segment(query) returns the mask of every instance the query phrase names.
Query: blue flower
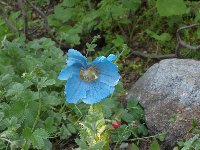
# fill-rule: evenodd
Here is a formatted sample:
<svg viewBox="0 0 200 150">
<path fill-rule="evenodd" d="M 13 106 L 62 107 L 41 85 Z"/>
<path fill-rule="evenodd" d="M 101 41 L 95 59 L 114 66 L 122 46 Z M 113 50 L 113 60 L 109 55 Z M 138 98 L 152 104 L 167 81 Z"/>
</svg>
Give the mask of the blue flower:
<svg viewBox="0 0 200 150">
<path fill-rule="evenodd" d="M 65 86 L 66 101 L 70 103 L 76 103 L 80 100 L 87 104 L 93 104 L 99 102 L 107 97 L 113 93 L 115 88 L 114 87 L 118 82 L 120 78 L 118 71 L 117 65 L 112 62 L 112 61 L 116 59 L 116 55 L 110 54 L 107 58 L 103 56 L 98 57 L 92 62 L 87 62 L 87 58 L 81 54 L 81 53 L 76 50 L 72 49 L 69 49 L 68 54 L 67 53 L 68 58 L 66 62 L 67 66 L 63 69 L 61 71 L 58 77 L 59 80 L 67 80 L 67 84 Z"/>
</svg>

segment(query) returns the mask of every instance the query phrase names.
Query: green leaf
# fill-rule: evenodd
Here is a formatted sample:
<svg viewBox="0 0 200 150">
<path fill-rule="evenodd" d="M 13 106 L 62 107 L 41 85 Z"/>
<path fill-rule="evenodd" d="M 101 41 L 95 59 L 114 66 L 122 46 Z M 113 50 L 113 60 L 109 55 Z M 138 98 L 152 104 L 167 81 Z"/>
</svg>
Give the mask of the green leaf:
<svg viewBox="0 0 200 150">
<path fill-rule="evenodd" d="M 43 150 L 52 150 L 52 144 L 48 139 L 44 139 L 44 145 Z"/>
<path fill-rule="evenodd" d="M 112 112 L 111 107 L 104 105 L 102 105 L 103 113 L 105 118 L 109 118 L 112 114 Z"/>
<path fill-rule="evenodd" d="M 54 133 L 56 131 L 56 127 L 54 125 L 54 118 L 52 117 L 48 117 L 45 121 L 45 130 L 49 133 Z"/>
<path fill-rule="evenodd" d="M 159 133 L 157 137 L 155 138 L 157 138 L 161 141 L 164 141 L 165 137 L 165 133 Z"/>
<path fill-rule="evenodd" d="M 124 45 L 124 40 L 122 36 L 118 35 L 116 35 L 116 37 L 112 42 L 115 46 L 116 47 L 122 47 L 123 43 Z"/>
<path fill-rule="evenodd" d="M 18 96 L 23 92 L 24 88 L 24 86 L 20 83 L 14 83 L 12 86 L 7 92 L 6 96 L 13 96 L 17 97 Z"/>
<path fill-rule="evenodd" d="M 149 148 L 149 150 L 160 150 L 160 147 L 156 139 L 154 139 Z"/>
<path fill-rule="evenodd" d="M 146 136 L 148 133 L 148 131 L 144 124 L 141 124 L 137 126 L 138 128 L 138 132 L 143 135 Z"/>
<path fill-rule="evenodd" d="M 13 104 L 11 107 L 10 114 L 11 115 L 18 117 L 18 118 L 21 119 L 23 118 L 24 113 L 25 109 L 25 103 L 22 101 L 17 101 L 14 103 Z M 23 117 L 22 118 L 19 118 L 19 117 Z"/>
<path fill-rule="evenodd" d="M 65 125 L 62 125 L 60 128 L 60 134 L 59 132 L 60 136 L 61 139 L 66 139 L 70 137 L 71 135 L 70 131 L 68 129 Z"/>
<path fill-rule="evenodd" d="M 127 1 L 122 1 L 122 3 L 125 7 L 130 9 L 134 12 L 139 8 L 141 4 L 141 0 L 125 0 Z"/>
<path fill-rule="evenodd" d="M 123 124 L 124 125 L 122 125 L 116 129 L 114 131 L 111 135 L 111 137 L 113 141 L 117 141 L 121 142 L 128 139 L 131 135 L 132 130 L 133 129 L 128 126 Z"/>
<path fill-rule="evenodd" d="M 182 15 L 186 13 L 187 9 L 186 5 L 184 1 L 185 0 L 157 0 L 156 4 L 157 10 L 160 16 L 167 16 L 178 15 Z"/>
<path fill-rule="evenodd" d="M 41 89 L 48 86 L 55 84 L 55 80 L 53 79 L 51 79 L 47 80 L 47 77 L 42 77 L 38 84 L 38 88 Z"/>
<path fill-rule="evenodd" d="M 128 123 L 132 123 L 132 122 L 134 119 L 134 117 L 129 113 L 125 110 L 124 111 L 121 116 L 122 120 L 123 120 Z"/>
<path fill-rule="evenodd" d="M 91 149 L 89 150 L 102 150 L 105 144 L 106 144 L 105 141 L 97 141 L 99 142 L 95 143 L 95 145 L 91 147 Z"/>
<path fill-rule="evenodd" d="M 159 35 L 152 31 L 148 29 L 146 29 L 146 32 L 148 35 L 156 40 L 165 43 L 163 42 L 167 42 L 171 40 L 171 35 L 168 33 L 163 33 L 160 35 Z"/>
<path fill-rule="evenodd" d="M 38 107 L 39 103 L 35 101 L 32 101 L 28 103 L 24 113 L 24 120 L 25 118 L 24 123 L 26 127 L 28 127 L 32 126 L 35 120 L 35 118 L 37 115 L 38 111 Z"/>
<path fill-rule="evenodd" d="M 84 140 L 80 139 L 75 139 L 75 141 L 79 146 L 81 150 L 88 150 L 89 148 L 87 144 Z"/>
<path fill-rule="evenodd" d="M 43 104 L 47 107 L 52 106 L 57 106 L 62 103 L 62 100 L 59 96 L 57 92 L 54 92 L 48 93 L 45 91 L 43 92 L 41 92 L 42 99 L 43 99 L 45 103 Z"/>
<path fill-rule="evenodd" d="M 184 143 L 184 147 L 180 150 L 190 150 L 190 148 L 192 148 L 195 141 L 199 139 L 199 135 L 197 133 L 195 136 L 189 139 L 189 140 Z"/>
<path fill-rule="evenodd" d="M 132 116 L 132 120 L 143 120 L 144 118 L 144 112 L 143 108 L 139 105 L 138 101 L 134 100 L 135 99 L 130 99 L 127 104 L 127 109 L 129 114 Z"/>
<path fill-rule="evenodd" d="M 64 0 L 62 4 L 63 6 L 72 7 L 77 3 L 77 0 Z"/>
<path fill-rule="evenodd" d="M 32 133 L 31 128 L 26 128 L 24 129 L 22 134 L 25 139 L 30 139 L 32 135 Z"/>
<path fill-rule="evenodd" d="M 67 125 L 68 130 L 72 133 L 76 133 L 76 129 L 74 125 L 70 123 L 68 124 Z"/>
<path fill-rule="evenodd" d="M 132 150 L 138 150 L 140 149 L 136 146 L 138 145 L 136 145 L 133 143 L 132 142 L 131 149 Z"/>
<path fill-rule="evenodd" d="M 48 133 L 44 129 L 40 128 L 41 129 L 37 129 L 34 131 L 31 139 L 33 147 L 35 148 L 39 148 L 40 149 L 44 147 L 44 139 L 45 141 L 48 137 Z"/>
<path fill-rule="evenodd" d="M 67 21 L 75 14 L 76 10 L 72 8 L 68 8 L 66 9 L 60 5 L 57 5 L 55 8 L 55 15 L 56 19 L 58 19 L 63 22 L 66 22 Z"/>
</svg>

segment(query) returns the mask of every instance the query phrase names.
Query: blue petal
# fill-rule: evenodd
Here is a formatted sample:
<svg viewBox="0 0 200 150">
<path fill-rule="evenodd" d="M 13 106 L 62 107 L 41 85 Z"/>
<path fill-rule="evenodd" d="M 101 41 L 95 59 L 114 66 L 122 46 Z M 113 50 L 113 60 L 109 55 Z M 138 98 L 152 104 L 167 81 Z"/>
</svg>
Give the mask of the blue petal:
<svg viewBox="0 0 200 150">
<path fill-rule="evenodd" d="M 81 80 L 79 76 L 72 76 L 68 81 L 65 87 L 66 101 L 70 103 L 76 103 L 80 100 L 86 98 L 86 91 L 88 91 L 89 87 L 89 82 L 85 82 Z"/>
<path fill-rule="evenodd" d="M 87 58 L 84 56 L 78 51 L 73 49 L 69 49 L 67 55 L 68 56 L 67 61 L 67 65 L 69 66 L 77 63 L 83 65 L 81 66 L 85 66 L 87 63 Z"/>
<path fill-rule="evenodd" d="M 95 59 L 95 61 L 90 65 L 93 65 L 97 67 L 99 71 L 98 79 L 99 81 L 104 83 L 110 86 L 115 86 L 118 82 L 120 78 L 120 74 L 119 76 L 117 65 L 111 62 L 106 59 Z"/>
<path fill-rule="evenodd" d="M 115 88 L 111 86 L 109 86 L 103 83 L 96 81 L 94 82 L 90 82 L 90 86 L 85 99 L 82 99 L 83 102 L 87 104 L 94 104 L 98 102 L 99 102 L 107 97 L 113 93 Z"/>
<path fill-rule="evenodd" d="M 101 57 L 97 57 L 92 63 L 102 61 L 108 58 L 104 57 L 105 56 L 99 56 Z"/>
<path fill-rule="evenodd" d="M 82 67 L 78 64 L 75 64 L 70 66 L 63 68 L 65 69 L 62 69 L 58 77 L 59 80 L 67 80 L 71 77 L 73 76 L 71 75 L 79 75 L 80 73 L 79 74 L 80 70 L 80 67 Z"/>
<path fill-rule="evenodd" d="M 110 54 L 107 58 L 107 60 L 112 61 L 116 59 L 118 57 L 116 55 L 112 54 Z"/>
</svg>

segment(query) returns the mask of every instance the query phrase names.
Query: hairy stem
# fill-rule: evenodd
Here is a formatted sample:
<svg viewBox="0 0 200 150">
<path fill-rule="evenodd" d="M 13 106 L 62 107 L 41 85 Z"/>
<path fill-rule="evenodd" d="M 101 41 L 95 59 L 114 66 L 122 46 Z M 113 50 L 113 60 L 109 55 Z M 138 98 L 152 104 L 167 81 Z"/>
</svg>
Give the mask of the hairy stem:
<svg viewBox="0 0 200 150">
<path fill-rule="evenodd" d="M 33 132 L 38 122 L 41 112 L 41 101 L 40 94 L 40 90 L 38 88 L 39 100 L 39 106 L 37 114 L 35 121 L 31 130 Z"/>
</svg>

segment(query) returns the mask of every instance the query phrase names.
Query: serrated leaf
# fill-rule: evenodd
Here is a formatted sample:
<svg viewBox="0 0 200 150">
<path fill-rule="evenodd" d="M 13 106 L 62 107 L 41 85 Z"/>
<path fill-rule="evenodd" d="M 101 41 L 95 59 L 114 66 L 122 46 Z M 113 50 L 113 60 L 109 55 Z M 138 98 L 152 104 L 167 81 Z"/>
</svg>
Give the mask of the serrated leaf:
<svg viewBox="0 0 200 150">
<path fill-rule="evenodd" d="M 76 133 L 76 129 L 74 125 L 70 123 L 68 124 L 67 125 L 68 130 L 72 133 Z"/>
<path fill-rule="evenodd" d="M 64 22 L 68 21 L 75 13 L 77 11 L 73 8 L 65 8 L 60 5 L 57 5 L 55 8 L 55 15 L 56 19 L 58 19 L 63 22 Z"/>
<path fill-rule="evenodd" d="M 3 123 L 8 127 L 14 128 L 17 129 L 22 125 L 18 124 L 18 118 L 14 116 L 10 117 L 12 118 L 7 118 L 3 120 Z"/>
<path fill-rule="evenodd" d="M 33 146 L 33 147 L 38 148 L 40 149 L 44 147 L 44 140 L 48 139 L 48 134 L 45 129 L 39 128 L 41 129 L 36 129 L 33 133 L 31 138 L 31 142 Z"/>
<path fill-rule="evenodd" d="M 52 150 L 52 144 L 48 139 L 44 139 L 44 145 L 43 150 Z"/>
<path fill-rule="evenodd" d="M 71 137 L 71 134 L 67 127 L 63 125 L 62 126 L 60 129 L 60 138 L 63 139 L 67 139 L 70 135 Z"/>
<path fill-rule="evenodd" d="M 27 140 L 31 138 L 32 134 L 31 128 L 25 128 L 22 133 L 23 137 Z"/>
<path fill-rule="evenodd" d="M 111 135 L 112 140 L 115 141 L 119 141 L 120 142 L 128 139 L 131 135 L 132 129 L 130 128 L 126 125 L 122 125 L 116 129 L 115 130 Z"/>
<path fill-rule="evenodd" d="M 187 10 L 186 4 L 185 4 L 184 0 L 157 0 L 156 3 L 157 10 L 160 16 L 165 16 L 180 15 L 185 14 Z"/>
<path fill-rule="evenodd" d="M 156 139 L 154 139 L 149 148 L 149 150 L 160 150 L 160 147 Z"/>
<path fill-rule="evenodd" d="M 22 93 L 24 89 L 24 86 L 20 83 L 14 83 L 11 88 L 7 91 L 6 96 L 15 96 L 16 97 Z"/>
<path fill-rule="evenodd" d="M 184 147 L 180 150 L 188 150 L 193 147 L 193 143 L 199 138 L 199 136 L 197 133 L 196 135 L 188 140 L 184 143 Z"/>
<path fill-rule="evenodd" d="M 110 107 L 102 106 L 105 119 L 106 118 L 107 118 L 111 117 L 112 113 L 112 109 L 111 111 Z"/>
<path fill-rule="evenodd" d="M 46 130 L 45 129 L 39 128 L 40 129 L 36 129 L 33 133 L 34 136 L 37 137 L 44 139 L 47 139 L 49 135 L 48 134 Z"/>
<path fill-rule="evenodd" d="M 43 99 L 45 103 L 43 104 L 46 105 L 48 107 L 50 106 L 48 105 L 55 106 L 56 106 L 62 103 L 62 99 L 59 97 L 59 93 L 55 92 L 48 93 L 46 91 L 42 92 L 41 96 L 42 94 L 42 99 Z"/>
<path fill-rule="evenodd" d="M 55 84 L 55 80 L 53 79 L 51 79 L 47 80 L 47 77 L 42 77 L 38 84 L 38 88 L 41 89 L 48 86 Z"/>
<path fill-rule="evenodd" d="M 117 47 L 119 47 L 123 45 L 124 44 L 124 40 L 122 36 L 118 35 L 116 35 L 116 38 L 111 42 Z"/>
<path fill-rule="evenodd" d="M 137 126 L 138 130 L 138 133 L 144 135 L 145 137 L 148 133 L 148 131 L 147 128 L 143 125 L 145 124 L 141 124 Z"/>
<path fill-rule="evenodd" d="M 146 33 L 151 37 L 158 41 L 163 42 L 167 42 L 171 40 L 171 35 L 168 33 L 163 33 L 160 35 L 159 35 L 152 31 L 148 29 L 146 29 Z"/>
<path fill-rule="evenodd" d="M 165 133 L 159 133 L 157 137 L 160 141 L 164 141 L 165 137 Z"/>
<path fill-rule="evenodd" d="M 31 82 L 32 81 L 26 80 L 26 82 L 25 80 L 23 84 L 24 88 L 27 88 L 31 86 L 32 85 L 34 84 Z"/>
<path fill-rule="evenodd" d="M 26 127 L 28 127 L 32 126 L 35 120 L 35 118 L 38 112 L 38 107 L 39 103 L 34 101 L 30 101 L 32 102 L 29 102 L 27 106 L 25 111 L 24 112 L 24 123 Z"/>
<path fill-rule="evenodd" d="M 80 139 L 75 139 L 75 142 L 79 145 L 80 149 L 84 150 L 88 150 L 89 148 L 87 144 L 84 140 Z"/>
<path fill-rule="evenodd" d="M 134 12 L 138 9 L 141 4 L 141 0 L 125 0 L 127 1 L 122 1 L 124 6 L 125 6 L 125 7 L 130 9 Z"/>
<path fill-rule="evenodd" d="M 56 127 L 54 125 L 54 118 L 52 117 L 48 117 L 45 121 L 45 130 L 49 132 L 47 133 L 54 133 L 56 131 Z"/>
<path fill-rule="evenodd" d="M 132 122 L 134 119 L 134 117 L 129 113 L 125 110 L 124 111 L 121 116 L 122 120 L 123 120 L 128 123 L 132 123 Z"/>
<path fill-rule="evenodd" d="M 127 109 L 131 109 L 138 106 L 138 101 L 137 101 L 134 99 L 130 100 L 127 102 Z"/>
<path fill-rule="evenodd" d="M 14 103 L 13 104 L 10 109 L 10 116 L 14 116 L 18 118 L 18 122 L 22 122 L 21 123 L 23 122 L 25 118 L 24 117 L 24 113 L 26 109 L 26 104 L 22 101 L 17 101 Z"/>
<path fill-rule="evenodd" d="M 102 150 L 105 144 L 106 144 L 105 141 L 100 141 L 96 143 L 94 143 L 96 144 L 89 149 L 91 150 Z"/>
</svg>

